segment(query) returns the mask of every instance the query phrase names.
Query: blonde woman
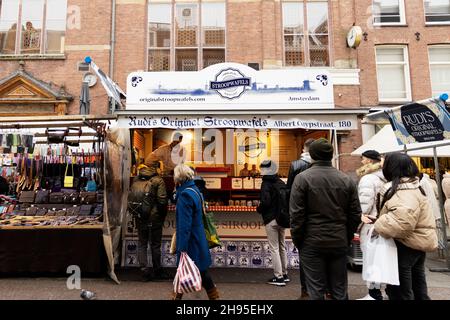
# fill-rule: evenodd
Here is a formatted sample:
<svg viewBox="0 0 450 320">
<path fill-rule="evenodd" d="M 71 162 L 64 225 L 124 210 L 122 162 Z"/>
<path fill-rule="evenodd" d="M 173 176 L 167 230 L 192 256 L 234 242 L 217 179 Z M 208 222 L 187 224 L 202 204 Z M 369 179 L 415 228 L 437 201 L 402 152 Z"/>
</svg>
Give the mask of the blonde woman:
<svg viewBox="0 0 450 320">
<path fill-rule="evenodd" d="M 174 170 L 174 181 L 176 185 L 176 195 L 175 199 L 176 203 L 176 243 L 177 265 L 182 252 L 186 252 L 190 258 L 194 261 L 201 274 L 202 280 L 202 286 L 206 289 L 209 300 L 217 300 L 220 296 L 214 283 L 209 274 L 208 269 L 211 264 L 211 259 L 208 244 L 206 238 L 202 217 L 203 214 L 202 207 L 203 196 L 195 184 L 194 179 L 194 172 L 191 168 L 184 164 L 178 164 Z M 179 300 L 182 298 L 182 294 L 174 293 L 173 300 Z"/>
</svg>

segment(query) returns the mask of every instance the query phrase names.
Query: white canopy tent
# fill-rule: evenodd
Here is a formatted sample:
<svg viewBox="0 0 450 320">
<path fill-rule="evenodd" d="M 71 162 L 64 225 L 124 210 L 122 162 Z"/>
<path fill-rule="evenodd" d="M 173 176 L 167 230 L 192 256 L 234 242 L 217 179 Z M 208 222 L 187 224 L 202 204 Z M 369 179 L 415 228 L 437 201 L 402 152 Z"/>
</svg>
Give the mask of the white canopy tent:
<svg viewBox="0 0 450 320">
<path fill-rule="evenodd" d="M 350 154 L 354 156 L 361 156 L 364 151 L 371 150 L 375 150 L 382 154 L 399 151 L 408 150 L 420 147 L 421 148 L 429 146 L 431 148 L 409 151 L 407 151 L 407 154 L 413 157 L 433 157 L 434 155 L 433 146 L 438 145 L 442 145 L 445 141 L 439 141 L 427 143 L 420 143 L 408 144 L 404 146 L 398 144 L 397 139 L 390 125 L 386 125 L 368 141 Z M 450 145 L 440 147 L 436 148 L 438 157 L 450 157 Z"/>
</svg>

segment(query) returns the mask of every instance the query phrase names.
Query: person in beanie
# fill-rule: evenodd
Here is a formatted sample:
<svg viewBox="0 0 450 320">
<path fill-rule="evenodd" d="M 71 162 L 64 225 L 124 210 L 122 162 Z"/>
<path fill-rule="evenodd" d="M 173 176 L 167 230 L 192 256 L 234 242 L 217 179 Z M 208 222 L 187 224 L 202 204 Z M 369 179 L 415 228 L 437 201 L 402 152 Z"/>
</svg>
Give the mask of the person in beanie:
<svg viewBox="0 0 450 320">
<path fill-rule="evenodd" d="M 347 253 L 350 242 L 360 222 L 361 209 L 358 197 L 357 187 L 351 178 L 333 167 L 331 161 L 333 157 L 333 146 L 325 139 L 321 138 L 311 143 L 309 152 L 313 162 L 310 168 L 295 177 L 290 196 L 291 236 L 295 245 L 299 250 L 300 258 L 305 273 L 307 290 L 311 300 L 324 300 L 327 290 L 331 295 L 331 299 L 342 300 L 348 299 L 347 274 Z"/>
<path fill-rule="evenodd" d="M 279 201 L 277 189 L 277 185 L 284 184 L 277 174 L 278 169 L 276 163 L 270 160 L 266 160 L 261 163 L 260 167 L 262 178 L 260 204 L 257 209 L 257 210 L 262 216 L 266 231 L 274 270 L 274 277 L 269 279 L 267 283 L 273 285 L 280 286 L 284 286 L 290 281 L 287 274 L 287 254 L 285 242 L 285 229 L 277 224 L 276 218 L 279 208 Z"/>
<path fill-rule="evenodd" d="M 311 157 L 309 153 L 309 148 L 314 139 L 310 138 L 305 141 L 303 148 L 303 152 L 298 160 L 293 161 L 290 166 L 288 176 L 287 185 L 290 191 L 295 178 L 300 172 L 306 171 L 304 170 L 308 169 L 311 165 L 312 161 Z M 304 272 L 300 260 L 299 265 L 300 276 L 301 290 L 301 294 L 300 298 L 302 299 L 308 297 Z"/>
<path fill-rule="evenodd" d="M 136 211 L 135 219 L 138 232 L 138 255 L 139 263 L 143 272 L 143 280 L 148 281 L 155 279 L 170 279 L 161 266 L 161 250 L 162 230 L 167 211 L 167 194 L 164 181 L 159 175 L 157 171 L 160 162 L 154 162 L 149 166 L 143 166 L 139 171 L 139 176 L 135 178 L 131 187 L 129 198 L 134 203 L 139 203 L 141 204 Z M 150 245 L 152 256 L 152 263 L 153 271 L 149 265 L 149 261 L 147 252 Z"/>
<path fill-rule="evenodd" d="M 384 177 L 382 170 L 382 159 L 380 154 L 374 150 L 368 150 L 362 153 L 362 158 L 361 162 L 363 166 L 359 168 L 356 172 L 360 179 L 358 186 L 358 192 L 362 213 L 361 219 L 363 224 L 360 233 L 361 248 L 363 253 L 363 261 L 366 256 L 365 250 L 365 246 L 367 242 L 367 236 L 374 219 L 376 219 L 378 215 L 377 205 L 377 196 L 383 186 L 387 181 Z M 369 289 L 368 291 L 368 295 L 358 300 L 384 300 L 381 291 L 381 284 L 377 283 L 367 283 Z"/>
</svg>

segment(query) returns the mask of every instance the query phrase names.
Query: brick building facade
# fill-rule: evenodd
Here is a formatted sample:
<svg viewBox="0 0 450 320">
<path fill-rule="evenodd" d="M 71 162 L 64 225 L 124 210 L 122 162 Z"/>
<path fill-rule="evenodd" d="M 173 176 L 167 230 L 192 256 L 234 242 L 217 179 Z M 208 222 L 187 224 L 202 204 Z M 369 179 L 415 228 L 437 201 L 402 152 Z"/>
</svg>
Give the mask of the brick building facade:
<svg viewBox="0 0 450 320">
<path fill-rule="evenodd" d="M 340 80 L 334 90 L 336 108 L 368 108 L 402 104 L 408 101 L 423 99 L 432 96 L 432 78 L 429 60 L 431 45 L 450 45 L 450 15 L 447 6 L 434 6 L 438 1 L 410 0 L 398 0 L 398 7 L 385 6 L 396 1 L 364 0 L 296 1 L 253 0 L 227 0 L 223 2 L 225 24 L 224 55 L 223 60 L 245 64 L 257 63 L 261 69 L 292 68 L 299 66 L 325 66 L 330 68 L 333 74 L 339 74 Z M 41 25 L 49 31 L 40 33 L 42 43 L 34 54 L 27 53 L 21 37 L 27 33 L 26 17 L 31 17 L 39 29 L 39 17 L 26 11 L 28 0 L 0 0 L 3 10 L 0 14 L 0 46 L 0 79 L 6 78 L 19 69 L 19 61 L 25 61 L 24 70 L 35 78 L 74 97 L 65 110 L 67 114 L 79 114 L 79 97 L 83 75 L 76 66 L 88 55 L 107 73 L 112 72 L 112 78 L 125 90 L 127 75 L 132 71 L 149 69 L 154 64 L 149 62 L 151 6 L 155 2 L 144 0 L 118 0 L 114 1 L 84 0 L 67 0 L 67 12 L 59 14 L 68 19 L 62 37 L 51 36 L 53 0 L 38 0 L 44 12 Z M 192 58 L 198 68 L 207 63 L 204 57 L 222 50 L 210 51 L 200 36 L 194 49 L 190 48 L 183 51 L 174 42 L 173 34 L 180 32 L 180 19 L 191 13 L 189 6 L 184 5 L 198 2 L 184 0 L 177 2 L 163 0 L 156 3 L 167 4 L 171 9 L 171 42 L 162 45 L 164 50 L 157 51 L 157 55 L 170 54 L 161 60 L 172 70 L 178 69 L 178 53 L 196 52 L 198 58 Z M 362 144 L 362 133 L 359 129 L 340 136 L 340 153 L 346 157 L 341 163 L 341 170 L 352 171 L 359 163 L 359 159 L 345 156 Z M 91 114 L 105 114 L 109 112 L 107 94 L 99 83 L 91 88 Z M 403 91 L 404 97 L 392 97 L 395 93 L 388 90 L 391 85 L 387 80 L 385 87 L 379 85 L 385 81 L 376 81 L 401 70 L 405 73 L 404 85 L 393 83 L 391 87 Z M 357 49 L 348 48 L 346 40 L 347 33 L 353 25 L 360 26 L 364 32 L 364 39 Z M 377 56 L 398 59 L 403 54 L 402 64 L 394 62 L 395 67 L 385 67 L 383 74 L 377 76 Z M 208 15 L 203 16 L 201 11 L 208 12 L 203 4 L 218 3 L 208 0 L 194 8 L 201 17 L 198 22 L 208 24 Z M 434 56 L 450 64 L 448 47 L 442 46 Z M 18 23 L 23 29 L 20 34 L 11 32 L 17 3 Z M 5 34 L 10 34 L 17 40 L 6 50 Z M 50 47 L 49 40 L 56 41 L 56 47 L 61 46 L 60 52 L 46 52 Z M 288 25 L 296 19 L 302 20 L 296 28 Z M 383 51 L 385 45 L 395 45 L 394 51 Z M 178 13 L 178 4 L 189 10 Z M 115 26 L 114 38 L 110 37 L 113 21 Z M 346 75 L 358 81 L 346 83 Z M 433 85 L 438 90 L 445 88 L 445 84 Z M 380 100 L 380 90 L 387 90 L 384 97 Z M 439 79 L 443 75 L 435 74 L 433 79 Z M 37 106 L 32 114 L 40 114 Z M 326 15 L 327 21 L 319 20 Z M 163 23 L 154 23 L 160 27 Z"/>
</svg>

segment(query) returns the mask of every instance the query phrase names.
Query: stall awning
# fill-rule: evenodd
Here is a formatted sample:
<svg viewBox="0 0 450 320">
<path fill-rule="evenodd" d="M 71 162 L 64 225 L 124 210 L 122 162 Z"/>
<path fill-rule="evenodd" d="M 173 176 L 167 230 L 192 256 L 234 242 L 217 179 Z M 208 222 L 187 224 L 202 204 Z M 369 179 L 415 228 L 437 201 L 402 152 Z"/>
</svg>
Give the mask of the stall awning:
<svg viewBox="0 0 450 320">
<path fill-rule="evenodd" d="M 390 152 L 403 151 L 405 147 L 409 150 L 419 147 L 425 147 L 429 146 L 430 148 L 419 150 L 410 151 L 406 152 L 411 156 L 416 157 L 433 157 L 433 146 L 446 144 L 442 141 L 426 143 L 418 143 L 403 145 L 398 145 L 397 139 L 391 126 L 390 125 L 386 125 L 376 134 L 363 145 L 351 153 L 353 156 L 360 156 L 364 152 L 368 150 L 375 150 L 383 154 Z M 438 157 L 450 157 L 450 145 L 445 145 L 447 146 L 437 147 L 437 153 Z"/>
<path fill-rule="evenodd" d="M 229 112 L 219 111 L 216 112 L 212 111 L 169 112 L 133 111 L 122 111 L 116 112 L 118 119 L 118 127 L 125 128 L 133 128 L 148 129 L 155 128 L 180 129 L 211 128 L 231 128 L 254 129 L 300 129 L 323 130 L 354 130 L 358 129 L 358 116 L 362 116 L 368 113 L 368 109 L 324 109 L 320 110 L 273 110 L 270 115 L 265 111 L 256 111 L 230 110 Z"/>
</svg>

